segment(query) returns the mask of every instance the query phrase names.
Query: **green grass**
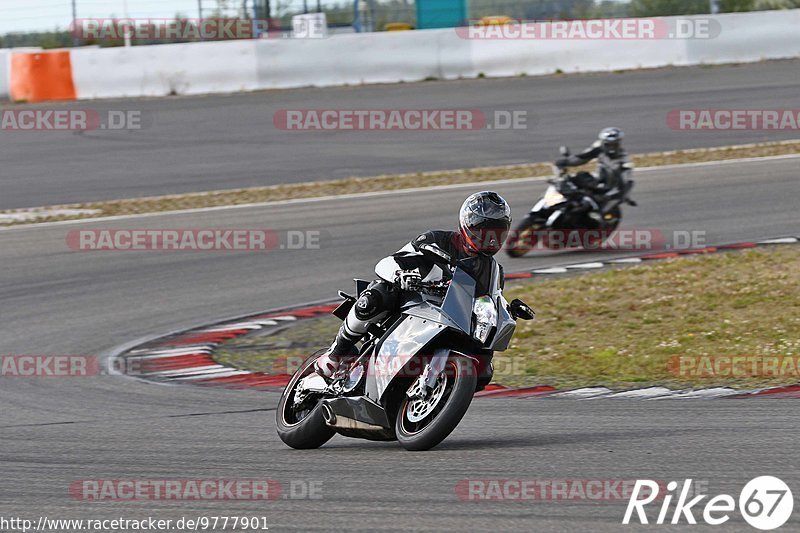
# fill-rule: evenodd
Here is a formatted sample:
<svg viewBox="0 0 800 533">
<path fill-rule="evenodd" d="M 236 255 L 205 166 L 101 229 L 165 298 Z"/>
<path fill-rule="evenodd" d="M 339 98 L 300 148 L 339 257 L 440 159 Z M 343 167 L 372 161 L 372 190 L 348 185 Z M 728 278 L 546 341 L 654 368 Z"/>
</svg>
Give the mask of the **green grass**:
<svg viewBox="0 0 800 533">
<path fill-rule="evenodd" d="M 525 357 L 528 362 L 524 376 L 515 376 L 520 383 L 548 383 L 563 386 L 603 385 L 614 387 L 637 385 L 703 386 L 724 385 L 739 387 L 774 385 L 800 381 L 792 374 L 777 378 L 762 376 L 725 376 L 676 371 L 677 357 L 692 361 L 710 361 L 714 358 L 742 356 L 800 356 L 800 247 L 784 247 L 686 257 L 609 271 L 530 284 L 517 283 L 507 288 L 507 298 L 519 297 L 539 311 L 536 322 L 520 323 L 507 355 Z"/>
<path fill-rule="evenodd" d="M 285 328 L 272 335 L 260 336 L 256 333 L 226 342 L 214 353 L 214 359 L 225 365 L 254 371 L 271 373 L 286 373 L 294 368 L 303 360 L 316 350 L 329 346 L 336 334 L 341 322 L 333 316 L 325 316 L 319 318 L 307 319 Z"/>
<path fill-rule="evenodd" d="M 536 321 L 520 322 L 509 350 L 496 355 L 495 381 L 508 385 L 548 384 L 563 387 L 604 385 L 614 388 L 653 385 L 677 387 L 706 387 L 722 385 L 744 388 L 800 382 L 791 372 L 780 377 L 760 376 L 733 377 L 679 372 L 678 358 L 697 358 L 785 356 L 800 358 L 800 247 L 788 246 L 754 250 L 684 257 L 588 274 L 508 283 L 506 299 L 521 298 L 537 310 Z M 225 344 L 214 358 L 225 364 L 258 371 L 280 372 L 331 341 L 340 323 L 334 317 L 305 320 L 270 337 L 245 337 Z"/>
</svg>

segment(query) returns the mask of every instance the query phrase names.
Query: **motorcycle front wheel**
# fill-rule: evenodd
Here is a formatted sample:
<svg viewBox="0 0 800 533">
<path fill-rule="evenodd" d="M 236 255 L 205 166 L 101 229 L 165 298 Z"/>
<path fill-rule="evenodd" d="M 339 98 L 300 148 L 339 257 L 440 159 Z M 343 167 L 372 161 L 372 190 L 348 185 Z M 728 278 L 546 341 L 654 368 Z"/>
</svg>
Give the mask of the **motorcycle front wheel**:
<svg viewBox="0 0 800 533">
<path fill-rule="evenodd" d="M 296 409 L 294 405 L 295 394 L 300 380 L 314 372 L 314 363 L 323 350 L 322 350 L 308 358 L 294 374 L 284 390 L 277 408 L 276 418 L 277 432 L 282 441 L 289 446 L 296 449 L 317 449 L 334 436 L 335 431 L 325 424 L 321 407 L 321 396 L 314 404 L 313 400 L 305 405 L 300 409 Z"/>
<path fill-rule="evenodd" d="M 543 227 L 541 223 L 535 220 L 529 215 L 515 228 L 509 237 L 506 244 L 506 252 L 510 257 L 515 258 L 522 257 L 534 248 L 536 244 L 536 232 Z"/>
<path fill-rule="evenodd" d="M 451 356 L 447 363 L 433 390 L 424 398 L 410 398 L 406 396 L 401 404 L 396 418 L 395 427 L 397 439 L 404 448 L 411 451 L 421 451 L 433 448 L 445 439 L 457 426 L 470 406 L 477 384 L 476 370 L 472 361 L 464 356 Z"/>
<path fill-rule="evenodd" d="M 590 249 L 599 248 L 603 246 L 608 241 L 619 226 L 622 216 L 621 211 L 619 207 L 616 207 L 604 215 L 604 223 L 602 229 L 602 236 L 594 239 L 588 239 L 587 245 Z"/>
</svg>

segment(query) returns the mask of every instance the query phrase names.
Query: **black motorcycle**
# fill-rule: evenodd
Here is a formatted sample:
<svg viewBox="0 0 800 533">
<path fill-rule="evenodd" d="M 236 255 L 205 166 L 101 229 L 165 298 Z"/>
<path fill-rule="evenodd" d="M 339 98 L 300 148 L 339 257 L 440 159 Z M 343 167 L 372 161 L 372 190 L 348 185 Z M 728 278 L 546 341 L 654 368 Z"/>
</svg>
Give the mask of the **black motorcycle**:
<svg viewBox="0 0 800 533">
<path fill-rule="evenodd" d="M 571 175 L 566 169 L 554 167 L 556 177 L 547 180 L 549 185 L 544 195 L 540 198 L 522 221 L 510 232 L 506 242 L 506 253 L 512 257 L 521 257 L 538 246 L 547 248 L 592 247 L 599 246 L 609 238 L 617 228 L 622 218 L 621 204 L 625 203 L 632 206 L 638 205 L 628 197 L 633 185 L 633 180 L 627 180 L 619 190 L 610 195 L 597 191 L 597 179 L 589 172 L 578 172 Z M 565 158 L 571 154 L 567 147 L 561 147 L 561 153 Z"/>
<path fill-rule="evenodd" d="M 349 437 L 377 440 L 398 440 L 407 450 L 427 450 L 437 445 L 453 431 L 467 411 L 474 394 L 489 383 L 493 372 L 491 363 L 493 352 L 506 349 L 514 333 L 517 319 L 529 320 L 534 317 L 533 311 L 519 300 L 507 303 L 502 294 L 502 272 L 494 259 L 473 257 L 459 260 L 448 282 L 419 282 L 404 296 L 399 313 L 370 328 L 358 355 L 343 363 L 330 381 L 315 373 L 313 364 L 322 351 L 310 356 L 293 376 L 284 391 L 277 409 L 277 432 L 285 444 L 298 449 L 318 448 L 336 433 Z M 366 281 L 356 280 L 357 296 L 339 293 L 345 300 L 333 314 L 343 320 L 367 285 Z"/>
</svg>

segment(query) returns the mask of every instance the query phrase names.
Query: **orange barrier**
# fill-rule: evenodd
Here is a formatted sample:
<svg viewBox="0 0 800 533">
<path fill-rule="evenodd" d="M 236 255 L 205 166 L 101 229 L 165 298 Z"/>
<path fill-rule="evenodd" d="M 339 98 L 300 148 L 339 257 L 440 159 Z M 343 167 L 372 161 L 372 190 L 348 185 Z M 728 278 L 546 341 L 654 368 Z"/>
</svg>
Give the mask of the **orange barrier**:
<svg viewBox="0 0 800 533">
<path fill-rule="evenodd" d="M 415 29 L 411 24 L 403 22 L 394 22 L 385 24 L 384 29 L 386 31 L 407 31 Z"/>
<path fill-rule="evenodd" d="M 486 16 L 482 17 L 478 25 L 482 26 L 511 24 L 516 21 L 510 17 L 506 16 L 497 15 L 495 16 Z"/>
<path fill-rule="evenodd" d="M 10 83 L 10 96 L 13 101 L 37 102 L 51 100 L 73 100 L 77 97 L 72 76 L 72 71 L 69 51 L 53 51 L 51 52 L 12 53 L 11 60 Z"/>
</svg>

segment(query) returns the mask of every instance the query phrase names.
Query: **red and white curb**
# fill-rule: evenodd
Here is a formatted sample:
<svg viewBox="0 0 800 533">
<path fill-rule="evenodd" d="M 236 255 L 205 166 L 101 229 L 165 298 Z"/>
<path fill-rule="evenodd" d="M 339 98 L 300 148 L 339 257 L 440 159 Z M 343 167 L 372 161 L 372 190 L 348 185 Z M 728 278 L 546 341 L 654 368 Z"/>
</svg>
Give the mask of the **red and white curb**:
<svg viewBox="0 0 800 533">
<path fill-rule="evenodd" d="M 800 242 L 800 238 L 793 236 L 788 236 L 757 241 L 745 242 L 679 250 L 663 251 L 633 256 L 629 256 L 600 261 L 584 262 L 514 273 L 506 275 L 506 279 L 526 279 L 541 275 L 558 274 L 564 274 L 577 271 L 599 269 L 614 265 L 634 264 L 652 260 L 675 258 L 682 256 L 713 253 L 741 249 L 754 248 L 760 246 L 787 244 L 795 244 Z"/>
<path fill-rule="evenodd" d="M 288 381 L 289 375 L 275 375 L 238 369 L 220 364 L 213 359 L 214 350 L 222 343 L 258 330 L 281 328 L 288 322 L 321 316 L 330 313 L 338 304 L 307 306 L 287 311 L 275 311 L 192 329 L 169 335 L 147 342 L 116 356 L 119 361 L 114 367 L 122 368 L 127 375 L 162 383 L 190 383 L 195 385 L 220 386 L 231 388 L 262 388 L 283 387 Z"/>
<path fill-rule="evenodd" d="M 747 390 L 739 390 L 726 387 L 717 387 L 705 389 L 689 389 L 675 390 L 664 387 L 653 387 L 623 391 L 616 391 L 603 387 L 591 387 L 567 390 L 558 390 L 549 386 L 540 386 L 513 388 L 492 384 L 483 391 L 476 393 L 475 397 L 554 398 L 563 398 L 579 400 L 608 399 L 636 399 L 641 400 L 686 399 L 743 398 L 763 397 L 778 398 L 800 398 L 800 385 L 793 385 Z"/>
<path fill-rule="evenodd" d="M 173 384 L 187 384 L 242 389 L 271 389 L 284 387 L 291 377 L 287 374 L 270 374 L 239 369 L 223 365 L 214 360 L 213 355 L 216 348 L 225 342 L 258 330 L 268 334 L 270 329 L 281 330 L 287 323 L 328 315 L 338 306 L 338 302 L 325 302 L 274 311 L 229 320 L 164 336 L 124 350 L 115 356 L 115 367 L 125 369 L 123 373 L 150 381 Z M 672 399 L 745 398 L 760 397 L 800 398 L 800 384 L 742 391 L 726 387 L 674 390 L 662 386 L 622 391 L 616 391 L 603 387 L 592 387 L 567 390 L 559 390 L 547 385 L 529 387 L 511 388 L 493 383 L 475 396 L 485 398 L 565 398 L 581 400 L 596 399 L 632 399 L 649 400 Z M 781 237 L 774 239 L 668 252 L 644 254 L 639 256 L 572 264 L 505 275 L 507 279 L 526 279 L 542 275 L 559 274 L 606 267 L 610 265 L 639 263 L 645 261 L 770 245 L 799 243 L 798 237 Z"/>
</svg>

